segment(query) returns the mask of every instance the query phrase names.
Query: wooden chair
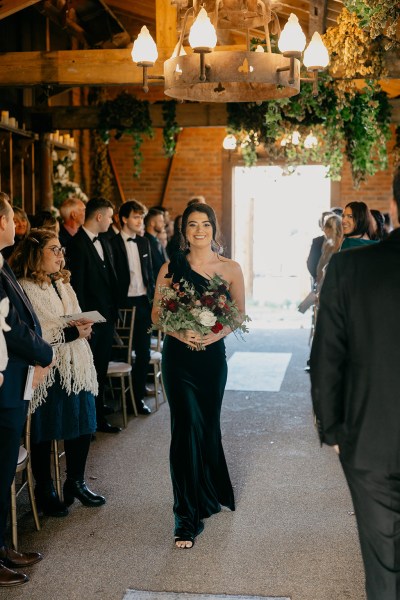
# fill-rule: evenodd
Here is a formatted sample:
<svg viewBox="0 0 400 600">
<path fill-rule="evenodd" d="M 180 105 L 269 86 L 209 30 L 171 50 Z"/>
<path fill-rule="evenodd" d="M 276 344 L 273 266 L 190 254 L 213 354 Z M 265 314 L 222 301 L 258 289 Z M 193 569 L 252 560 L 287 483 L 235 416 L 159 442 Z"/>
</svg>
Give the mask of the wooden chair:
<svg viewBox="0 0 400 600">
<path fill-rule="evenodd" d="M 166 395 L 162 375 L 161 363 L 162 361 L 162 355 L 160 351 L 150 349 L 150 364 L 153 369 L 153 374 L 155 394 L 155 403 L 156 411 L 158 410 L 160 402 L 159 401 L 160 385 L 162 391 L 163 399 L 163 403 L 166 399 Z M 132 357 L 133 363 L 136 358 L 135 351 L 132 351 Z"/>
<path fill-rule="evenodd" d="M 65 455 L 65 451 L 60 451 L 59 446 L 59 440 L 52 440 L 52 445 L 51 452 L 53 459 L 54 475 L 54 479 L 57 493 L 61 502 L 63 500 L 62 491 L 61 480 L 60 459 Z"/>
<path fill-rule="evenodd" d="M 18 459 L 16 473 L 25 472 L 25 479 L 17 490 L 15 477 L 11 486 L 11 517 L 12 545 L 17 552 L 18 548 L 17 516 L 16 499 L 24 488 L 26 485 L 28 488 L 29 497 L 36 528 L 38 531 L 41 529 L 34 493 L 33 477 L 30 460 L 30 439 L 31 415 L 28 415 L 25 428 L 25 437 L 24 444 L 20 446 Z"/>
<path fill-rule="evenodd" d="M 121 389 L 121 397 L 123 420 L 124 427 L 127 427 L 127 416 L 126 393 L 129 390 L 134 416 L 138 415 L 133 391 L 131 374 L 132 370 L 132 344 L 135 313 L 136 309 L 134 307 L 129 309 L 120 309 L 114 339 L 113 350 L 119 354 L 123 360 L 119 361 L 110 361 L 108 367 L 107 375 L 109 379 L 111 390 L 117 389 Z M 119 379 L 120 384 L 120 388 L 113 388 L 113 381 L 114 379 Z"/>
</svg>

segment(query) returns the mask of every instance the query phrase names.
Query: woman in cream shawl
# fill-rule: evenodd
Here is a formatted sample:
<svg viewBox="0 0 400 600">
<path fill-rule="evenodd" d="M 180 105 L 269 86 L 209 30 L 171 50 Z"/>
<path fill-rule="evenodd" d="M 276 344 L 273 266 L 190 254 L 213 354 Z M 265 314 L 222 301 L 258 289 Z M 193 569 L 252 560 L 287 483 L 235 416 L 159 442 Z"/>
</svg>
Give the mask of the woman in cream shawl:
<svg viewBox="0 0 400 600">
<path fill-rule="evenodd" d="M 43 383 L 35 388 L 31 404 L 32 420 L 32 467 L 36 482 L 35 493 L 39 507 L 47 515 L 57 517 L 67 516 L 68 507 L 77 497 L 85 506 L 99 506 L 105 503 L 105 499 L 89 490 L 85 484 L 84 473 L 92 434 L 96 429 L 96 418 L 94 397 L 98 390 L 97 380 L 91 351 L 87 339 L 91 333 L 91 322 L 83 321 L 65 323 L 62 316 L 81 312 L 75 293 L 69 283 L 69 272 L 64 270 L 64 252 L 54 231 L 34 228 L 20 244 L 10 261 L 20 284 L 29 298 L 40 321 L 44 339 L 52 345 L 54 350 L 54 361 Z M 55 492 L 50 467 L 51 443 L 52 439 L 63 440 L 66 457 L 67 478 L 64 484 L 64 504 Z"/>
</svg>

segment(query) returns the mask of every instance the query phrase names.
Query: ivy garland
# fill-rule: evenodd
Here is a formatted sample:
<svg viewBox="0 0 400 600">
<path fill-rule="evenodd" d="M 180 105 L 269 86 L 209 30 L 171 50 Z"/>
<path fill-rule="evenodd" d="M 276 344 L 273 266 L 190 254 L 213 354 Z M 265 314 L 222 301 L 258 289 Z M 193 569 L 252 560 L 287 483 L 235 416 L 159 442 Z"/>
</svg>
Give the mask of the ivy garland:
<svg viewBox="0 0 400 600">
<path fill-rule="evenodd" d="M 400 17 L 400 3 L 396 0 L 344 0 L 345 7 L 359 18 L 361 27 L 368 29 L 371 38 L 374 39 L 382 35 L 386 36 L 387 40 L 385 45 L 386 49 L 400 44 L 396 37 Z"/>
<path fill-rule="evenodd" d="M 228 131 L 237 137 L 246 166 L 255 164 L 257 157 L 257 145 L 262 143 L 269 158 L 282 161 L 293 166 L 310 162 L 318 162 L 327 166 L 329 176 L 334 180 L 340 179 L 344 157 L 350 162 L 353 180 L 356 187 L 370 175 L 381 169 L 385 169 L 388 163 L 386 144 L 390 137 L 390 124 L 391 110 L 387 96 L 375 79 L 383 75 L 383 62 L 381 53 L 366 43 L 366 34 L 359 26 L 357 17 L 344 10 L 339 19 L 337 27 L 329 29 L 324 39 L 331 56 L 330 72 L 321 74 L 318 97 L 313 97 L 311 86 L 303 83 L 301 94 L 288 99 L 264 102 L 259 106 L 255 104 L 228 104 Z M 304 142 L 311 129 L 318 140 L 318 146 L 305 147 Z M 364 89 L 358 90 L 354 78 L 367 77 Z M 339 80 L 332 77 L 340 74 Z"/>
<path fill-rule="evenodd" d="M 163 148 L 165 156 L 169 158 L 173 156 L 176 149 L 177 135 L 183 129 L 178 124 L 176 120 L 176 108 L 177 102 L 173 100 L 171 101 L 163 101 L 162 113 L 164 121 L 163 136 Z"/>
<path fill-rule="evenodd" d="M 136 99 L 134 96 L 126 92 L 122 92 L 114 100 L 108 100 L 101 104 L 99 119 L 101 125 L 99 128 L 99 133 L 104 142 L 108 143 L 111 137 L 111 131 L 115 131 L 114 138 L 117 140 L 121 138 L 123 134 L 127 134 L 131 136 L 133 140 L 133 146 L 134 176 L 137 177 L 140 175 L 143 156 L 140 150 L 144 135 L 151 139 L 154 135 L 154 132 L 149 111 L 149 102 Z"/>
</svg>

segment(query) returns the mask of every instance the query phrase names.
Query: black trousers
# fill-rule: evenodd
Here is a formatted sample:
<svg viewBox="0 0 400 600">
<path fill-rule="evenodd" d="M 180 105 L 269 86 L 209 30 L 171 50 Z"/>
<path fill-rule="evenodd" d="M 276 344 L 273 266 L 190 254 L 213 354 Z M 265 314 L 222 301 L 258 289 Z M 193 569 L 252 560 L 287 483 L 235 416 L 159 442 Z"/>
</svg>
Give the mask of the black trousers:
<svg viewBox="0 0 400 600">
<path fill-rule="evenodd" d="M 0 407 L 0 547 L 5 545 L 5 534 L 7 518 L 10 508 L 10 488 L 15 475 L 21 438 L 26 418 L 28 406 L 28 402 L 21 401 L 19 406 L 15 408 L 6 408 Z"/>
<path fill-rule="evenodd" d="M 66 466 L 67 478 L 73 481 L 84 481 L 85 468 L 91 440 L 91 434 L 86 434 L 74 439 L 64 440 L 64 447 L 66 459 Z M 35 480 L 38 487 L 42 486 L 52 481 L 51 468 L 51 441 L 44 441 L 37 444 L 31 444 L 31 455 L 32 469 Z"/>
<path fill-rule="evenodd" d="M 95 324 L 93 327 L 93 333 L 89 341 L 93 356 L 94 364 L 96 371 L 98 380 L 99 390 L 96 400 L 96 412 L 98 425 L 106 420 L 104 412 L 104 393 L 107 376 L 108 364 L 110 360 L 111 356 L 114 332 L 114 324 L 108 321 L 105 323 Z"/>
<path fill-rule="evenodd" d="M 400 600 L 400 472 L 392 473 L 355 469 L 342 461 L 342 466 L 350 489 L 357 521 L 362 556 L 364 564 L 366 581 L 366 592 L 368 600 Z"/>
<path fill-rule="evenodd" d="M 144 399 L 147 376 L 149 366 L 150 356 L 151 332 L 149 332 L 152 324 L 151 317 L 151 306 L 147 296 L 141 296 L 137 297 L 127 297 L 126 308 L 136 307 L 133 337 L 133 347 L 136 357 L 132 372 L 132 378 L 135 400 L 139 402 Z"/>
</svg>

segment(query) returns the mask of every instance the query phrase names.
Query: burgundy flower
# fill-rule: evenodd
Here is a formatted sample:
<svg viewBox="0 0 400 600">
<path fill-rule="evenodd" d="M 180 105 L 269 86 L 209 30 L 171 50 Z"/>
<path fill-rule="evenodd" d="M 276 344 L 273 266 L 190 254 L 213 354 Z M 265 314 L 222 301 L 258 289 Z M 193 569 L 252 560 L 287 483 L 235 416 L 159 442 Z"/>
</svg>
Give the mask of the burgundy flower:
<svg viewBox="0 0 400 600">
<path fill-rule="evenodd" d="M 213 327 L 211 329 L 212 332 L 216 334 L 217 334 L 223 329 L 223 325 L 219 322 L 217 321 Z"/>
<path fill-rule="evenodd" d="M 166 304 L 166 309 L 173 313 L 177 312 L 179 307 L 177 302 L 173 300 L 168 300 Z"/>
<path fill-rule="evenodd" d="M 204 306 L 209 308 L 214 306 L 215 301 L 213 297 L 208 295 L 201 297 L 201 304 Z"/>
</svg>

